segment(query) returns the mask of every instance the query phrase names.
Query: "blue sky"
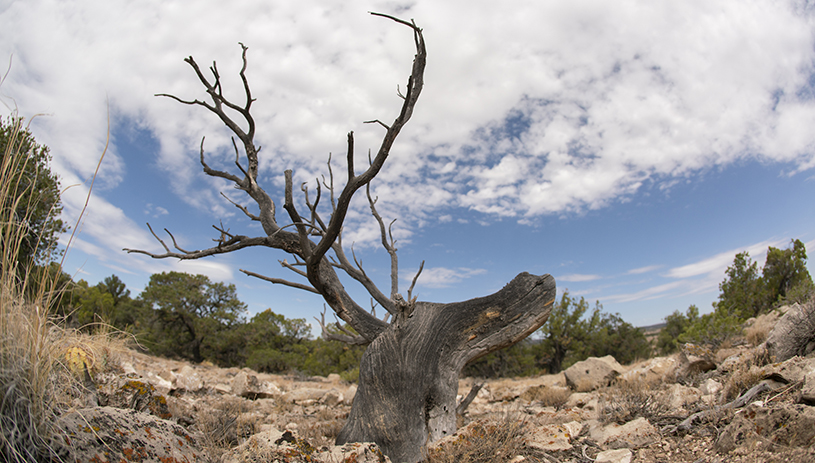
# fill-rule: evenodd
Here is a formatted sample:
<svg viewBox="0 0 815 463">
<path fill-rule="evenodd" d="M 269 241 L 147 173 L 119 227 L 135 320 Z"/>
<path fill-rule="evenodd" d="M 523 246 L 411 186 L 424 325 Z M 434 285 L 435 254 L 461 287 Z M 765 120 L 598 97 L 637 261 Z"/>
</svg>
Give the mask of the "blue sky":
<svg viewBox="0 0 815 463">
<path fill-rule="evenodd" d="M 762 265 L 767 246 L 785 247 L 793 237 L 815 249 L 815 11 L 807 2 L 742 0 L 668 2 L 596 0 L 503 2 L 459 1 L 233 2 L 227 10 L 217 2 L 0 0 L 0 58 L 11 64 L 0 90 L 3 116 L 15 109 L 30 120 L 36 138 L 51 147 L 54 169 L 63 177 L 65 217 L 71 224 L 79 214 L 110 127 L 110 143 L 85 216 L 66 259 L 66 271 L 93 283 L 116 273 L 136 295 L 155 271 L 182 270 L 233 283 L 253 314 L 268 307 L 287 316 L 312 318 L 323 308 L 317 296 L 244 276 L 239 269 L 296 280 L 277 263 L 288 256 L 273 250 L 251 250 L 193 262 L 158 260 L 122 252 L 123 247 L 160 251 L 145 224 L 170 229 L 185 249 L 210 247 L 217 223 L 246 236 L 261 232 L 218 193 L 244 204 L 248 202 L 223 181 L 205 178 L 196 159 L 203 135 L 208 162 L 228 169 L 234 159 L 227 133 L 213 115 L 152 95 L 165 92 L 191 99 L 206 96 L 183 58 L 192 55 L 203 67 L 216 60 L 228 94 L 240 98 L 240 41 L 249 46 L 247 74 L 254 94 L 264 187 L 273 199 L 282 200 L 282 170 L 292 168 L 298 181 L 311 181 L 325 173 L 328 153 L 344 153 L 346 132 L 356 132 L 359 164 L 378 143 L 382 128 L 361 122 L 395 117 L 400 104 L 395 89 L 405 83 L 413 54 L 410 30 L 365 12 L 376 11 L 414 19 L 424 30 L 429 54 L 425 88 L 414 115 L 373 187 L 386 221 L 394 218 L 403 292 L 423 259 L 427 263 L 415 289 L 421 299 L 444 303 L 494 293 L 519 272 L 552 273 L 560 288 L 596 301 L 636 325 L 650 325 L 694 303 L 707 312 L 734 254 L 746 250 Z M 378 229 L 359 200 L 349 215 L 343 242 L 353 244 L 368 273 L 385 288 L 389 281 L 387 253 L 378 246 Z M 364 306 L 369 297 L 347 283 Z"/>
</svg>

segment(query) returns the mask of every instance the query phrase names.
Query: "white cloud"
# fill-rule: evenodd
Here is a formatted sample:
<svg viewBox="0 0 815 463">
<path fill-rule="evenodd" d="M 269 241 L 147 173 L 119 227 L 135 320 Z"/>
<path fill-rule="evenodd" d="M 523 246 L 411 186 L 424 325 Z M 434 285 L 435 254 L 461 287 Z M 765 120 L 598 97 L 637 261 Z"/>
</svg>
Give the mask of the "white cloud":
<svg viewBox="0 0 815 463">
<path fill-rule="evenodd" d="M 433 268 L 424 268 L 417 281 L 417 287 L 442 288 L 448 287 L 456 284 L 470 277 L 486 273 L 486 269 L 458 268 L 453 269 L 442 267 L 435 267 Z M 412 281 L 416 273 L 414 273 L 405 278 L 406 281 Z"/>
<path fill-rule="evenodd" d="M 122 211 L 115 191 L 135 162 L 158 167 L 150 181 L 167 183 L 176 196 L 146 210 L 165 223 L 154 223 L 157 233 L 171 218 L 173 198 L 218 219 L 233 216 L 236 209 L 217 196 L 220 190 L 244 205 L 248 199 L 223 181 L 205 178 L 197 161 L 202 136 L 208 164 L 236 172 L 229 132 L 209 112 L 152 95 L 164 92 L 191 99 L 207 97 L 184 58 L 193 55 L 204 71 L 217 59 L 226 94 L 241 103 L 239 40 L 249 46 L 247 75 L 252 86 L 258 145 L 263 145 L 261 183 L 282 208 L 282 170 L 294 168 L 296 181 L 312 181 L 326 173 L 327 154 L 332 152 L 338 185 L 343 183 L 346 133 L 355 130 L 358 172 L 365 163 L 368 148 L 377 149 L 383 132 L 380 126 L 361 124 L 370 119 L 392 120 L 401 103 L 395 87 L 403 88 L 414 52 L 410 30 L 365 12 L 375 10 L 415 19 L 424 31 L 430 53 L 423 97 L 373 186 L 383 219 L 400 218 L 394 227 L 398 246 L 409 243 L 427 223 L 486 225 L 501 217 L 512 217 L 512 223 L 539 225 L 542 214 L 567 216 L 629 199 L 645 186 L 658 190 L 692 180 L 698 173 L 757 158 L 787 175 L 811 176 L 815 162 L 815 91 L 810 83 L 815 71 L 814 9 L 793 0 L 736 0 L 675 2 L 576 0 L 568 2 L 417 0 L 404 5 L 387 1 L 295 2 L 242 1 L 225 9 L 213 0 L 190 3 L 177 0 L 25 0 L 0 6 L 0 63 L 13 56 L 11 72 L 0 90 L 0 98 L 27 115 L 46 113 L 31 124 L 37 141 L 49 145 L 64 185 L 83 183 L 92 173 L 107 136 L 109 107 L 114 136 L 74 250 L 119 273 L 145 274 L 173 270 L 206 274 L 217 281 L 236 279 L 228 259 L 182 262 L 127 256 L 121 247 L 162 250 L 143 224 L 143 208 Z M 736 253 L 746 249 L 761 264 L 767 246 L 786 246 L 786 241 L 770 240 L 680 265 L 656 266 L 568 275 L 557 279 L 594 287 L 586 294 L 615 291 L 626 293 L 599 297 L 604 303 L 669 298 L 702 292 L 713 294 Z M 380 247 L 378 225 L 372 221 L 363 195 L 358 195 L 345 225 L 345 243 L 361 251 Z M 487 270 L 458 268 L 426 268 L 417 284 L 428 287 L 455 286 Z M 130 160 L 118 146 L 132 129 L 153 135 L 161 147 Z M 65 216 L 70 221 L 83 206 L 85 185 L 65 193 Z M 185 247 L 194 232 L 171 227 Z M 453 212 L 459 206 L 483 212 L 484 216 Z M 258 233 L 255 224 L 240 233 Z"/>
<path fill-rule="evenodd" d="M 571 2 L 434 2 L 418 0 L 407 5 L 353 0 L 329 6 L 319 1 L 283 2 L 245 1 L 226 10 L 214 2 L 82 0 L 68 4 L 54 0 L 13 2 L 0 13 L 0 52 L 14 55 L 14 64 L 2 91 L 26 114 L 43 111 L 51 116 L 34 121 L 35 137 L 52 148 L 55 168 L 67 178 L 89 178 L 106 138 L 108 101 L 115 124 L 136 124 L 161 142 L 158 162 L 179 199 L 224 218 L 235 211 L 216 197 L 225 182 L 204 179 L 196 156 L 203 135 L 208 163 L 232 169 L 234 159 L 228 133 L 211 113 L 151 95 L 165 92 L 192 99 L 206 96 L 183 57 L 193 55 L 204 69 L 217 59 L 226 94 L 241 104 L 239 40 L 247 44 L 255 117 L 267 189 L 278 192 L 282 169 L 295 168 L 299 180 L 309 180 L 324 172 L 328 152 L 335 153 L 335 174 L 341 174 L 346 132 L 355 130 L 360 167 L 369 147 L 377 149 L 382 127 L 360 123 L 365 120 L 394 118 L 400 104 L 395 87 L 404 85 L 414 51 L 410 30 L 365 12 L 372 9 L 414 19 L 424 28 L 429 51 L 425 90 L 410 124 L 405 128 L 375 186 L 389 217 L 401 217 L 407 230 L 435 218 L 434 211 L 460 206 L 495 215 L 520 218 L 598 208 L 631 195 L 645 184 L 674 181 L 695 172 L 749 158 L 782 163 L 793 172 L 815 167 L 815 100 L 809 79 L 815 72 L 813 11 L 794 2 L 744 0 L 673 2 L 576 0 Z M 113 142 L 100 178 L 102 188 L 113 188 L 123 177 L 125 163 Z M 378 240 L 375 226 L 358 230 L 354 240 Z M 670 271 L 679 274 L 704 270 L 698 265 Z M 117 215 L 112 207 L 94 213 Z M 360 222 L 366 206 L 358 202 Z M 137 242 L 150 237 L 140 230 Z"/>
<path fill-rule="evenodd" d="M 592 274 L 571 274 L 567 275 L 564 275 L 557 278 L 559 281 L 570 282 L 584 282 L 597 280 L 601 278 L 601 276 Z"/>
<path fill-rule="evenodd" d="M 705 275 L 722 279 L 726 268 L 731 265 L 736 254 L 747 251 L 753 261 L 763 262 L 762 256 L 766 255 L 767 248 L 771 246 L 776 247 L 783 247 L 788 242 L 785 240 L 769 240 L 763 242 L 757 243 L 741 248 L 729 250 L 690 264 L 670 269 L 664 276 L 671 278 L 678 278 L 682 279 Z"/>
<path fill-rule="evenodd" d="M 650 265 L 652 266 L 647 266 L 629 270 L 629 271 L 625 273 L 628 275 L 635 275 L 647 273 L 657 270 L 663 266 L 661 265 Z"/>
</svg>

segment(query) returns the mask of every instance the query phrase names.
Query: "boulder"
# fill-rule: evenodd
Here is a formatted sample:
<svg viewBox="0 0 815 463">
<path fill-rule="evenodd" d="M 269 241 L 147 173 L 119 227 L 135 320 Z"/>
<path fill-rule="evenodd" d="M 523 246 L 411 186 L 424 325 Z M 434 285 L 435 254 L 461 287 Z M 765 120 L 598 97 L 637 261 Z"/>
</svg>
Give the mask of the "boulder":
<svg viewBox="0 0 815 463">
<path fill-rule="evenodd" d="M 642 381 L 646 383 L 653 383 L 671 381 L 675 380 L 675 371 L 677 364 L 677 358 L 673 357 L 657 357 L 641 363 L 628 371 L 621 376 L 623 380 L 632 381 Z"/>
<path fill-rule="evenodd" d="M 796 383 L 804 380 L 805 376 L 810 372 L 815 371 L 815 359 L 804 358 L 795 356 L 782 362 L 764 366 L 761 370 L 762 378 L 769 379 L 787 384 Z"/>
<path fill-rule="evenodd" d="M 390 463 L 390 459 L 384 455 L 375 443 L 351 443 L 340 446 L 333 446 L 318 450 L 290 430 L 282 431 L 272 429 L 253 435 L 244 442 L 224 455 L 221 461 L 225 463 L 251 463 L 263 461 L 343 462 L 366 463 Z"/>
<path fill-rule="evenodd" d="M 58 440 L 55 445 L 61 455 L 69 455 L 63 461 L 91 462 L 95 461 L 104 462 L 122 461 L 133 462 L 153 462 L 164 461 L 178 463 L 191 463 L 205 460 L 204 452 L 194 438 L 180 425 L 140 412 L 109 407 L 98 407 L 72 411 L 60 417 L 55 424 L 59 431 Z"/>
<path fill-rule="evenodd" d="M 688 405 L 695 403 L 701 398 L 703 394 L 699 389 L 679 384 L 673 384 L 668 390 L 668 395 L 670 402 L 671 408 L 676 409 L 681 409 Z"/>
<path fill-rule="evenodd" d="M 535 427 L 527 436 L 527 445 L 545 451 L 557 451 L 570 450 L 572 447 L 571 441 L 577 438 L 585 424 L 575 421 L 563 424 L 554 424 Z"/>
<path fill-rule="evenodd" d="M 815 405 L 815 371 L 809 371 L 805 376 L 805 377 L 801 393 L 801 402 L 810 405 Z"/>
<path fill-rule="evenodd" d="M 608 385 L 618 376 L 624 372 L 624 368 L 611 356 L 600 358 L 592 357 L 576 363 L 564 371 L 567 385 L 574 390 L 578 392 L 588 392 Z"/>
<path fill-rule="evenodd" d="M 675 372 L 675 377 L 677 381 L 683 381 L 694 375 L 716 369 L 716 364 L 713 359 L 714 355 L 710 350 L 702 346 L 686 343 L 681 348 L 681 350 L 677 357 L 677 366 Z"/>
<path fill-rule="evenodd" d="M 795 356 L 806 356 L 815 350 L 815 297 L 803 304 L 794 304 L 781 309 L 787 312 L 781 317 L 767 337 L 765 344 L 767 353 L 772 361 L 781 362 Z"/>
<path fill-rule="evenodd" d="M 808 447 L 815 444 L 815 409 L 805 405 L 782 405 L 770 408 L 751 403 L 742 411 L 736 415 L 728 426 L 723 430 L 714 444 L 715 450 L 720 453 L 727 453 L 738 447 L 748 446 L 760 439 L 764 440 L 768 439 L 774 444 L 784 447 Z"/>
<path fill-rule="evenodd" d="M 184 365 L 176 375 L 175 385 L 177 389 L 181 389 L 188 392 L 197 392 L 204 388 L 204 382 L 200 375 L 196 371 L 195 369 L 188 365 Z"/>
<path fill-rule="evenodd" d="M 256 376 L 246 371 L 240 371 L 233 378 L 231 384 L 231 390 L 233 395 L 246 398 L 253 400 L 259 399 L 270 398 L 281 395 L 281 391 L 274 383 L 266 382 L 260 382 Z"/>
<path fill-rule="evenodd" d="M 123 409 L 130 409 L 151 414 L 163 419 L 167 419 L 172 418 L 168 408 L 167 402 L 164 396 L 157 394 L 155 387 L 148 382 L 135 379 L 121 378 L 115 382 L 112 388 L 108 387 L 101 395 L 100 405 Z"/>
<path fill-rule="evenodd" d="M 329 407 L 334 407 L 344 402 L 344 398 L 343 394 L 336 389 L 331 389 L 324 394 L 319 400 L 319 404 L 320 403 Z"/>
<path fill-rule="evenodd" d="M 594 461 L 596 463 L 631 463 L 633 456 L 632 452 L 628 449 L 617 449 L 615 450 L 608 450 L 600 452 L 596 457 Z"/>
<path fill-rule="evenodd" d="M 658 430 L 646 419 L 641 417 L 622 425 L 614 424 L 603 426 L 594 426 L 590 431 L 591 438 L 596 441 L 601 448 L 606 449 L 636 448 L 648 445 L 659 440 L 661 436 Z"/>
</svg>

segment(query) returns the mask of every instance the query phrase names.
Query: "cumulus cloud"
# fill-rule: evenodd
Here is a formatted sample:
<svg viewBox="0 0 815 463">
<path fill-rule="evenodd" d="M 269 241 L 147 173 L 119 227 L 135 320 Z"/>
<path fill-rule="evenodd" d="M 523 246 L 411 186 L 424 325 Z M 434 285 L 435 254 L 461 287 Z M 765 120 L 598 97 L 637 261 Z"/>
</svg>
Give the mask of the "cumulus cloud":
<svg viewBox="0 0 815 463">
<path fill-rule="evenodd" d="M 368 147 L 377 149 L 383 129 L 364 120 L 394 118 L 400 104 L 396 85 L 404 86 L 414 52 L 411 34 L 406 28 L 366 13 L 369 9 L 415 19 L 425 32 L 429 50 L 426 87 L 416 111 L 375 184 L 385 214 L 403 218 L 404 235 L 429 220 L 451 220 L 450 208 L 462 207 L 531 224 L 537 216 L 596 209 L 627 198 L 647 184 L 668 184 L 693 173 L 750 158 L 779 163 L 793 173 L 815 167 L 815 120 L 813 7 L 800 1 L 728 0 L 717 2 L 672 2 L 579 0 L 564 2 L 413 1 L 408 3 L 345 1 L 341 5 L 309 0 L 295 2 L 244 1 L 225 10 L 215 1 L 78 0 L 69 4 L 53 0 L 31 0 L 9 4 L 0 10 L 0 51 L 15 58 L 2 92 L 26 115 L 39 111 L 51 115 L 34 121 L 35 137 L 52 148 L 55 169 L 68 179 L 88 179 L 106 142 L 109 107 L 113 126 L 135 126 L 152 134 L 161 145 L 156 161 L 176 195 L 191 206 L 226 217 L 235 211 L 217 197 L 227 186 L 223 181 L 203 179 L 196 156 L 203 136 L 208 163 L 235 168 L 229 134 L 211 113 L 151 95 L 167 92 L 188 100 L 207 96 L 182 58 L 193 55 L 204 70 L 216 59 L 227 96 L 243 104 L 239 41 L 247 44 L 258 144 L 263 145 L 262 177 L 268 189 L 279 191 L 282 171 L 292 167 L 298 180 L 311 181 L 326 173 L 327 154 L 334 153 L 339 173 L 346 132 L 356 131 L 359 166 L 364 164 Z M 131 247 L 152 239 L 105 199 L 105 191 L 119 184 L 132 160 L 121 158 L 114 139 L 100 177 L 99 205 L 84 227 L 90 245 L 111 250 L 122 245 L 105 234 L 111 222 L 123 226 Z M 717 265 L 702 262 L 668 271 L 681 279 Z M 354 241 L 377 241 L 377 228 L 367 224 L 355 232 Z M 357 202 L 348 228 L 364 221 L 365 203 Z"/>
<path fill-rule="evenodd" d="M 585 282 L 597 280 L 603 278 L 599 275 L 591 274 L 571 274 L 567 275 L 564 275 L 557 278 L 559 281 L 570 282 Z"/>
<path fill-rule="evenodd" d="M 443 288 L 452 286 L 468 278 L 487 273 L 486 269 L 477 269 L 460 267 L 455 269 L 442 267 L 436 267 L 432 268 L 424 268 L 417 281 L 417 286 L 420 287 L 422 286 L 430 288 Z M 412 281 L 415 275 L 415 273 L 404 279 L 407 281 Z"/>
</svg>

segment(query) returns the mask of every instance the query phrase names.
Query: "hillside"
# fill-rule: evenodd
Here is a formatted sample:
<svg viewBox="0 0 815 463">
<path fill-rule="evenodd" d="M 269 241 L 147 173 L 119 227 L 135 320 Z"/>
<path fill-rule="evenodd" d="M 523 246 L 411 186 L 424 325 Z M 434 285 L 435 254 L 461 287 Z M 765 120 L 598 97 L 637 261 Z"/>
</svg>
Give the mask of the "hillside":
<svg viewBox="0 0 815 463">
<path fill-rule="evenodd" d="M 743 345 L 712 352 L 687 344 L 679 354 L 654 359 L 623 367 L 610 357 L 587 359 L 556 375 L 486 381 L 459 419 L 459 432 L 430 447 L 429 461 L 595 462 L 802 462 L 815 460 L 815 407 L 815 358 L 797 356 L 773 364 L 766 361 L 773 349 L 765 341 L 757 346 Z M 326 378 L 262 374 L 251 370 L 199 365 L 153 357 L 127 349 L 113 356 L 105 369 L 93 375 L 86 394 L 76 397 L 76 409 L 60 418 L 65 433 L 71 437 L 62 442 L 65 452 L 89 461 L 95 454 L 102 461 L 117 461 L 119 451 L 126 461 L 150 461 L 147 447 L 133 446 L 138 439 L 104 439 L 106 446 L 98 444 L 100 434 L 128 437 L 126 423 L 138 416 L 140 426 L 158 430 L 167 425 L 174 440 L 183 433 L 187 444 L 173 449 L 172 458 L 216 462 L 291 461 L 386 461 L 374 445 L 331 446 L 349 411 L 357 388 L 334 374 Z M 459 384 L 460 399 L 466 397 L 477 380 L 463 377 Z M 763 327 L 765 338 L 777 316 L 767 315 L 751 325 Z M 163 442 L 157 430 L 150 437 Z M 82 416 L 82 420 L 71 420 L 72 415 Z"/>
</svg>

